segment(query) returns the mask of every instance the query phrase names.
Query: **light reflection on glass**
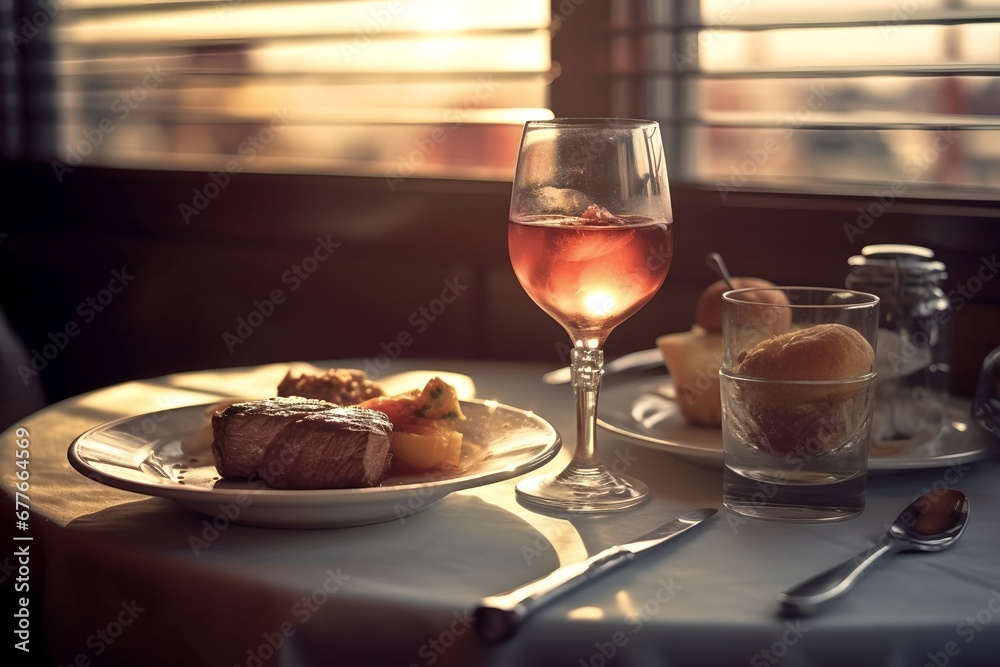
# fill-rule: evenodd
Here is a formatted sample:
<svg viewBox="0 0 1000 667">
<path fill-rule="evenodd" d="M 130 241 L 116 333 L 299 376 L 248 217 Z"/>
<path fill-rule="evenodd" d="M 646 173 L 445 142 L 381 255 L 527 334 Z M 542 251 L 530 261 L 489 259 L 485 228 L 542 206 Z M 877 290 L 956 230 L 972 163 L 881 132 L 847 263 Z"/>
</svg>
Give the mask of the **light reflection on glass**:
<svg viewBox="0 0 1000 667">
<path fill-rule="evenodd" d="M 613 311 L 615 307 L 616 301 L 615 295 L 609 291 L 599 290 L 593 290 L 588 292 L 583 301 L 583 305 L 587 315 L 593 317 L 600 317 L 605 316 Z"/>
</svg>

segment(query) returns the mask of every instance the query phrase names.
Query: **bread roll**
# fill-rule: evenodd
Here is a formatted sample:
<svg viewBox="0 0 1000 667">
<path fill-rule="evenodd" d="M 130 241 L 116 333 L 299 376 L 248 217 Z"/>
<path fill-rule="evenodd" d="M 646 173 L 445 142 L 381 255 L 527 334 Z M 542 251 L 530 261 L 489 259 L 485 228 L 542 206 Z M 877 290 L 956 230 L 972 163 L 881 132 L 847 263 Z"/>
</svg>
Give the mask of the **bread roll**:
<svg viewBox="0 0 1000 667">
<path fill-rule="evenodd" d="M 775 455 L 815 456 L 838 448 L 851 439 L 870 417 L 870 405 L 866 393 L 871 391 L 872 379 L 858 380 L 872 373 L 874 363 L 874 351 L 864 336 L 852 328 L 838 324 L 822 324 L 768 338 L 741 356 L 738 372 L 741 376 L 758 380 L 742 380 L 738 386 L 738 403 L 745 407 L 746 420 L 753 423 L 744 427 L 754 445 Z M 798 384 L 804 381 L 818 384 Z"/>
<path fill-rule="evenodd" d="M 824 381 L 853 379 L 871 372 L 874 367 L 874 350 L 862 334 L 852 328 L 839 324 L 822 324 L 782 334 L 763 340 L 739 359 L 739 373 L 744 376 L 774 380 L 809 381 Z"/>
<path fill-rule="evenodd" d="M 695 323 L 709 332 L 718 332 L 722 330 L 722 294 L 730 290 L 729 284 L 720 279 L 711 284 L 702 291 L 696 304 L 695 311 Z M 764 303 L 789 305 L 788 298 L 782 290 L 765 289 L 760 291 L 748 292 L 742 297 L 750 301 Z M 752 277 L 733 277 L 732 282 L 732 289 L 757 288 L 774 288 L 774 284 L 766 280 Z M 787 330 L 787 323 L 783 330 Z"/>
<path fill-rule="evenodd" d="M 719 370 L 722 358 L 722 335 L 717 333 L 707 333 L 696 326 L 692 331 L 665 335 L 657 338 L 656 344 L 674 381 L 677 403 L 685 419 L 695 425 L 717 428 L 721 427 L 721 405 L 719 381 Z"/>
</svg>

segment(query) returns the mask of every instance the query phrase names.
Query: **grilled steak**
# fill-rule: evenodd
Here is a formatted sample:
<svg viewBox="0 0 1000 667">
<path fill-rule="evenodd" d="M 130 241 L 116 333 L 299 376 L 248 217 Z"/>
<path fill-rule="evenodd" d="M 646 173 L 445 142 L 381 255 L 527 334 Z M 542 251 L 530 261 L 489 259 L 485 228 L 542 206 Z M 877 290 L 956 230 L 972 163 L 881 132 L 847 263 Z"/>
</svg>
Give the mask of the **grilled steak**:
<svg viewBox="0 0 1000 667">
<path fill-rule="evenodd" d="M 354 406 L 344 407 L 304 416 L 289 423 L 271 440 L 257 472 L 270 487 L 280 489 L 318 489 L 351 488 L 377 485 L 383 480 L 389 469 L 392 425 L 384 413 Z"/>
<path fill-rule="evenodd" d="M 219 474 L 224 477 L 247 477 L 259 475 L 277 488 L 328 488 L 370 486 L 381 481 L 388 467 L 391 424 L 382 412 L 354 407 L 342 407 L 323 401 L 294 397 L 280 397 L 233 404 L 213 415 L 213 453 Z"/>
<path fill-rule="evenodd" d="M 357 405 L 366 400 L 383 395 L 381 387 L 376 383 L 368 379 L 364 371 L 352 369 L 329 369 L 321 374 L 303 374 L 296 377 L 289 370 L 276 388 L 278 396 L 295 396 L 323 400 L 340 405 Z"/>
</svg>

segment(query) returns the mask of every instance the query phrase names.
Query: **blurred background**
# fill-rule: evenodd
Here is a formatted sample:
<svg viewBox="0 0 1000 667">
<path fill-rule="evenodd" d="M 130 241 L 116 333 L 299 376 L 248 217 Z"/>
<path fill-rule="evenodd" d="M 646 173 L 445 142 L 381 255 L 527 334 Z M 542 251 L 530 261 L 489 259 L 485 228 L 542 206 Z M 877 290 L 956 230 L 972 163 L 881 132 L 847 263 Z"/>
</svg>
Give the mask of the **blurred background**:
<svg viewBox="0 0 1000 667">
<path fill-rule="evenodd" d="M 507 262 L 505 220 L 521 126 L 525 120 L 558 116 L 652 117 L 663 126 L 674 203 L 676 254 L 667 282 L 652 303 L 613 333 L 606 347 L 610 356 L 651 347 L 657 335 L 690 328 L 696 295 L 715 278 L 703 263 L 707 251 L 721 252 L 735 274 L 763 277 L 780 284 L 844 285 L 848 257 L 877 242 L 929 246 L 949 269 L 943 287 L 955 306 L 954 391 L 970 396 L 982 357 L 1000 343 L 1000 162 L 1000 2 L 985 0 L 850 0 L 808 4 L 791 0 L 539 0 L 478 3 L 455 0 L 162 0 L 9 0 L 0 3 L 2 80 L 0 302 L 7 319 L 4 397 L 12 412 L 116 382 L 184 370 L 292 360 L 355 358 L 382 363 L 402 356 L 566 362 L 566 336 L 519 288 Z"/>
</svg>

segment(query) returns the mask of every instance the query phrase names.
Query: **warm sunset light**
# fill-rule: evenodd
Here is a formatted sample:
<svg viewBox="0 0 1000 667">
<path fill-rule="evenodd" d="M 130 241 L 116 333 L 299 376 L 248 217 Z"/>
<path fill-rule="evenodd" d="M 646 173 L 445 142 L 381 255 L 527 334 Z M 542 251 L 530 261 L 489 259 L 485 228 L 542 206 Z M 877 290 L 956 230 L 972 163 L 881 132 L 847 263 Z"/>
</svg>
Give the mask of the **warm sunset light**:
<svg viewBox="0 0 1000 667">
<path fill-rule="evenodd" d="M 0 500 L 5 501 L 0 577 L 9 585 L 7 627 L 21 665 L 283 667 L 340 665 L 433 667 L 800 666 L 1000 666 L 1000 35 L 998 0 L 0 0 Z"/>
<path fill-rule="evenodd" d="M 415 175 L 490 179 L 509 177 L 521 127 L 526 120 L 552 117 L 546 88 L 552 71 L 549 3 L 538 0 L 516 0 L 501 4 L 444 0 L 305 2 L 181 1 L 139 6 L 130 2 L 96 0 L 69 2 L 55 23 L 61 96 L 67 107 L 61 118 L 61 143 L 80 153 L 88 150 L 79 137 L 91 122 L 85 108 L 103 109 L 131 90 L 139 99 L 122 100 L 115 108 L 128 109 L 128 122 L 116 123 L 90 161 L 133 166 L 216 168 L 240 152 L 248 130 L 273 122 L 275 110 L 285 110 L 279 131 L 240 168 L 258 170 L 326 171 L 383 176 L 391 183 Z M 152 84 L 133 91 L 150 71 L 161 73 Z"/>
<path fill-rule="evenodd" d="M 617 300 L 616 295 L 611 291 L 600 289 L 596 289 L 588 292 L 583 301 L 583 305 L 587 315 L 591 317 L 600 317 L 605 316 L 614 311 Z"/>
</svg>

